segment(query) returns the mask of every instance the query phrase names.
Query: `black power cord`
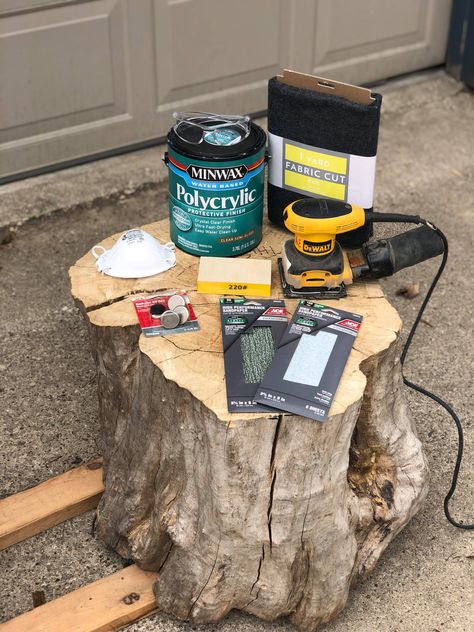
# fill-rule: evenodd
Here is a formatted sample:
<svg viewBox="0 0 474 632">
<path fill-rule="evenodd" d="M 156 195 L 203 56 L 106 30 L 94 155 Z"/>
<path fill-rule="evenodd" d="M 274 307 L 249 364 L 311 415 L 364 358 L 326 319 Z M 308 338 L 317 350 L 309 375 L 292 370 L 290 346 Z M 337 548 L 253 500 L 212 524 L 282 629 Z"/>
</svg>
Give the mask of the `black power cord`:
<svg viewBox="0 0 474 632">
<path fill-rule="evenodd" d="M 406 223 L 422 224 L 437 232 L 443 242 L 444 248 L 441 262 L 437 272 L 427 292 L 406 340 L 400 358 L 402 369 L 408 352 L 420 321 L 436 286 L 445 268 L 448 256 L 448 241 L 443 232 L 433 224 L 419 217 L 399 214 L 390 214 L 371 212 L 366 214 L 367 218 L 372 221 Z M 458 449 L 450 487 L 443 504 L 445 515 L 449 523 L 458 528 L 468 530 L 474 530 L 474 524 L 459 522 L 452 517 L 449 508 L 449 503 L 456 489 L 464 451 L 464 435 L 461 421 L 451 406 L 440 397 L 424 388 L 408 380 L 402 372 L 404 384 L 431 399 L 445 409 L 452 418 L 456 426 L 458 435 Z"/>
<path fill-rule="evenodd" d="M 410 381 L 403 374 L 403 381 L 407 386 L 431 399 L 443 407 L 452 418 L 456 426 L 458 435 L 458 446 L 455 464 L 452 476 L 451 485 L 449 490 L 445 497 L 443 505 L 445 515 L 448 521 L 454 526 L 461 529 L 470 530 L 474 530 L 474 524 L 459 522 L 452 517 L 449 508 L 449 503 L 456 489 L 463 456 L 464 446 L 464 435 L 461 421 L 456 413 L 450 405 L 437 395 Z M 409 348 L 416 331 L 418 325 L 434 290 L 443 272 L 448 258 L 448 242 L 446 237 L 440 229 L 426 221 L 422 220 L 421 223 L 435 230 L 442 239 L 444 246 L 444 250 L 441 263 L 435 276 L 429 288 L 412 326 L 402 351 L 400 360 L 403 367 Z"/>
</svg>

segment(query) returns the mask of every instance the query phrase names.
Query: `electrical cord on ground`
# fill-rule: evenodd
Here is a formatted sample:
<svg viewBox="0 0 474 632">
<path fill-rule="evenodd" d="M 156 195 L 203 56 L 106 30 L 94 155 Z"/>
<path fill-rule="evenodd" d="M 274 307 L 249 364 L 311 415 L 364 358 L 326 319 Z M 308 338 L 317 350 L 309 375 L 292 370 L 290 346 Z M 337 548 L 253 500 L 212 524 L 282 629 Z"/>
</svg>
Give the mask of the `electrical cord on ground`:
<svg viewBox="0 0 474 632">
<path fill-rule="evenodd" d="M 403 348 L 400 359 L 403 373 L 403 366 L 408 352 L 419 323 L 428 304 L 434 290 L 444 270 L 448 256 L 448 240 L 442 231 L 431 223 L 417 216 L 406 216 L 399 214 L 371 213 L 373 221 L 397 222 L 423 224 L 436 231 L 443 241 L 444 249 L 441 263 L 424 299 L 409 333 Z M 450 405 L 437 395 L 410 381 L 403 375 L 404 384 L 431 399 L 445 409 L 452 418 L 456 426 L 458 435 L 458 449 L 450 488 L 444 500 L 443 506 L 445 515 L 449 523 L 458 528 L 468 530 L 474 530 L 474 524 L 459 522 L 452 517 L 449 508 L 449 503 L 456 489 L 464 451 L 464 438 L 462 425 L 458 416 Z"/>
</svg>

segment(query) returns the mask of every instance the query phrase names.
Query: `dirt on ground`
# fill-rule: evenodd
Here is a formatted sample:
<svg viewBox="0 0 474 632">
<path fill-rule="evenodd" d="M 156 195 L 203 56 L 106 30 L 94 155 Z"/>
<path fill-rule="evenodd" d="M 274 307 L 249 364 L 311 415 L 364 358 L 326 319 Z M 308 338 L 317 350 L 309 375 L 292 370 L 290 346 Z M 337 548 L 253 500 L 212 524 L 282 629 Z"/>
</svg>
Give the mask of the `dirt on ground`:
<svg viewBox="0 0 474 632">
<path fill-rule="evenodd" d="M 1 333 L 0 380 L 0 497 L 16 493 L 97 456 L 97 404 L 94 366 L 89 351 L 86 327 L 69 294 L 68 268 L 93 245 L 110 234 L 166 217 L 166 184 L 140 192 L 62 211 L 23 224 L 0 247 L 0 311 Z M 457 409 L 465 428 L 465 458 L 452 511 L 458 520 L 474 521 L 474 441 L 472 368 L 474 364 L 473 326 L 474 184 L 474 95 L 446 77 L 394 91 L 385 98 L 379 150 L 376 201 L 377 210 L 419 214 L 432 220 L 446 232 L 450 245 L 449 264 L 422 322 L 405 366 L 407 377 L 442 396 Z M 431 489 L 424 507 L 388 548 L 371 578 L 353 588 L 348 605 L 335 621 L 320 629 L 325 632 L 467 632 L 474 627 L 474 533 L 459 530 L 447 524 L 441 505 L 449 487 L 457 446 L 457 434 L 452 420 L 435 403 L 407 389 L 406 395 L 431 466 Z M 93 513 L 86 513 L 0 553 L 0 617 L 4 621 L 32 607 L 32 591 L 43 590 L 48 601 L 121 568 L 125 562 L 95 539 L 92 530 Z M 405 337 L 440 261 L 433 260 L 401 273 L 383 283 L 388 296 L 403 317 Z M 295 629 L 286 619 L 269 624 L 234 611 L 222 623 L 204 628 L 216 632 L 290 632 Z M 191 626 L 159 613 L 130 626 L 130 632 L 192 630 Z M 420 285 L 420 294 L 412 299 L 396 294 L 397 289 L 414 283 Z"/>
</svg>

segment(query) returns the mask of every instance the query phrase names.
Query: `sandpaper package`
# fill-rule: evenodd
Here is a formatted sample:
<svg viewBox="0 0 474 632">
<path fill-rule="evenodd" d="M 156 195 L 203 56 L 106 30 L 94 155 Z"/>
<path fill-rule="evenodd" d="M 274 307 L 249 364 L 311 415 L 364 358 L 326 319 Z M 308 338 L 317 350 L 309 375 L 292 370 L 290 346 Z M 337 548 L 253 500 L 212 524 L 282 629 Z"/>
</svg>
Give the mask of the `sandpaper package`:
<svg viewBox="0 0 474 632">
<path fill-rule="evenodd" d="M 282 75 L 270 79 L 268 87 L 268 129 L 269 135 L 268 212 L 270 221 L 283 225 L 283 211 L 288 204 L 303 197 L 321 197 L 337 199 L 369 209 L 373 208 L 373 198 L 380 115 L 382 96 L 367 89 L 291 71 L 285 70 Z M 372 230 L 370 225 L 337 237 L 339 242 L 348 246 L 359 246 L 371 236 Z"/>
<path fill-rule="evenodd" d="M 345 366 L 362 321 L 362 316 L 306 300 L 301 300 L 282 338 L 272 361 L 255 395 L 255 402 L 320 421 L 325 421 L 327 417 Z"/>
<path fill-rule="evenodd" d="M 248 300 L 244 298 L 221 298 L 220 303 L 221 320 L 228 408 L 229 412 L 247 412 L 270 411 L 269 407 L 255 402 L 254 396 L 259 384 L 272 360 L 281 337 L 287 326 L 286 308 L 283 300 Z"/>
</svg>

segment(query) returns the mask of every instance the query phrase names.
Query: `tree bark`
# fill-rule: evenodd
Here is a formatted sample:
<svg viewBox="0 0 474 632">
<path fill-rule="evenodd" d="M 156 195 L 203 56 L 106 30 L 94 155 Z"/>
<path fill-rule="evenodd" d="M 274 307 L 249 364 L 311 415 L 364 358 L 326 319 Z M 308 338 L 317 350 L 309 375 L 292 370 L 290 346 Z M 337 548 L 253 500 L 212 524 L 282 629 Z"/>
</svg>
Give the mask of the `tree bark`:
<svg viewBox="0 0 474 632">
<path fill-rule="evenodd" d="M 160 572 L 154 589 L 159 609 L 195 623 L 217 622 L 235 607 L 269 621 L 287 615 L 301 630 L 311 630 L 333 618 L 345 605 L 352 582 L 369 573 L 388 544 L 418 510 L 427 492 L 428 469 L 423 451 L 405 403 L 399 358 L 400 319 L 375 282 L 354 286 L 339 307 L 363 314 L 364 321 L 347 365 L 327 421 L 323 424 L 298 416 L 276 413 L 228 414 L 225 404 L 225 388 L 217 297 L 195 294 L 197 259 L 179 252 L 176 270 L 150 279 L 119 281 L 97 274 L 91 255 L 86 255 L 70 271 L 73 294 L 87 321 L 98 375 L 100 435 L 104 458 L 105 490 L 96 515 L 98 536 L 121 555 L 137 562 L 142 568 Z M 142 337 L 128 294 L 165 288 L 188 289 L 201 325 L 201 331 L 158 339 Z M 273 256 L 284 235 L 267 227 L 264 244 L 251 256 Z M 162 238 L 167 229 L 162 222 L 144 228 Z"/>
</svg>

